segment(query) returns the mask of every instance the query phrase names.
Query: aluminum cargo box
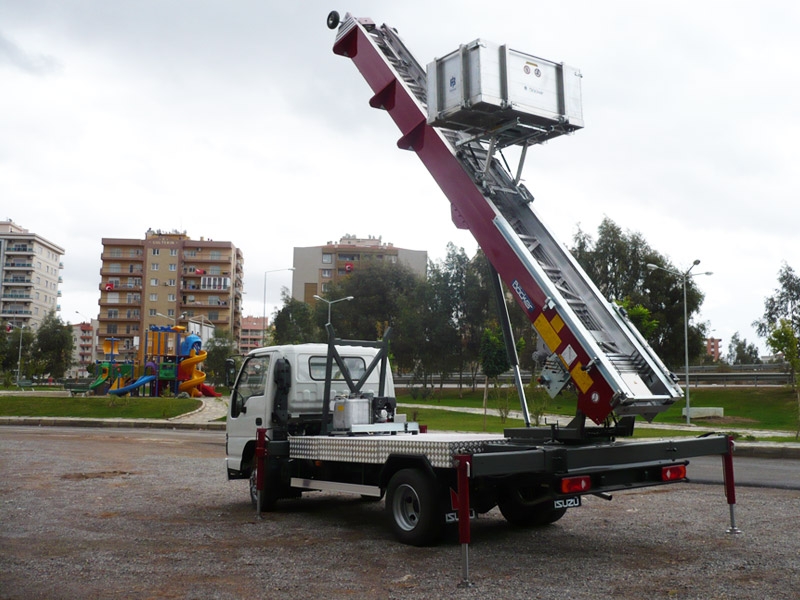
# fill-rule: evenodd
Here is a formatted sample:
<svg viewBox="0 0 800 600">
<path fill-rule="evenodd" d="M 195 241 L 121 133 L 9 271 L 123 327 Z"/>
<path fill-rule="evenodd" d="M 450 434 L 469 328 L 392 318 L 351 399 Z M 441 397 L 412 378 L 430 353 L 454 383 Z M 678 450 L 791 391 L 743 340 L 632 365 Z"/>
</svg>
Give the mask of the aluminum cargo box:
<svg viewBox="0 0 800 600">
<path fill-rule="evenodd" d="M 583 127 L 580 72 L 572 67 L 546 60 L 479 39 L 429 64 L 427 70 L 428 123 L 434 126 L 459 130 L 470 129 L 487 131 L 519 121 L 524 125 L 547 130 L 556 128 L 560 135 Z"/>
</svg>

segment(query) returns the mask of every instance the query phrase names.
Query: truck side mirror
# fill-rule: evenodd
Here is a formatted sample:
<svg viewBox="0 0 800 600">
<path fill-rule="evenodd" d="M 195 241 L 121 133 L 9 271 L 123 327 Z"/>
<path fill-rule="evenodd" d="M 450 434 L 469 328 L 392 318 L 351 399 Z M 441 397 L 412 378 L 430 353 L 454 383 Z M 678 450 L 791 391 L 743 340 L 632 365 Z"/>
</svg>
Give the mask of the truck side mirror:
<svg viewBox="0 0 800 600">
<path fill-rule="evenodd" d="M 236 377 L 236 364 L 234 358 L 228 358 L 225 362 L 225 380 L 226 386 L 230 387 L 234 384 Z"/>
</svg>

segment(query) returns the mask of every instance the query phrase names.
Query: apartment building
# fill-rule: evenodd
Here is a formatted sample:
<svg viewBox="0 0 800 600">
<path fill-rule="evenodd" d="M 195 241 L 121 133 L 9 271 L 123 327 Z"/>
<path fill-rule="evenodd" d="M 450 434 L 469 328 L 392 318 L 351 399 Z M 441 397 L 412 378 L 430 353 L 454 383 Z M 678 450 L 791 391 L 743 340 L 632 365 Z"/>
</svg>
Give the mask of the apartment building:
<svg viewBox="0 0 800 600">
<path fill-rule="evenodd" d="M 152 325 L 164 326 L 175 325 L 189 326 L 189 321 L 229 330 L 238 341 L 241 331 L 243 280 L 243 254 L 233 243 L 202 238 L 193 241 L 185 232 L 152 230 L 146 232 L 144 239 L 103 238 L 98 327 L 98 346 L 102 347 L 105 340 L 116 337 L 123 358 L 134 354 L 145 331 Z"/>
<path fill-rule="evenodd" d="M 92 366 L 96 360 L 96 352 L 97 342 L 95 335 L 97 321 L 90 322 L 83 322 L 71 325 L 72 334 L 74 343 L 72 358 L 72 365 L 66 374 L 66 378 L 87 378 L 92 371 Z"/>
<path fill-rule="evenodd" d="M 391 264 L 403 263 L 422 278 L 427 276 L 427 252 L 396 247 L 390 243 L 385 243 L 378 237 L 359 238 L 351 235 L 345 235 L 337 242 L 327 242 L 324 246 L 302 247 L 294 247 L 293 260 L 292 298 L 305 302 L 314 302 L 313 295 L 325 295 L 331 284 L 374 261 L 381 261 Z"/>
<path fill-rule="evenodd" d="M 64 254 L 64 249 L 35 233 L 31 232 L 10 220 L 0 221 L 0 321 L 19 327 L 34 327 L 39 325 L 50 311 L 60 311 L 59 300 L 61 293 L 58 288 L 62 280 L 60 272 L 63 267 L 62 258 Z"/>
<path fill-rule="evenodd" d="M 264 317 L 246 316 L 242 320 L 242 330 L 239 343 L 239 349 L 242 354 L 245 354 L 251 350 L 264 346 L 266 330 L 268 326 L 268 318 Z"/>
</svg>

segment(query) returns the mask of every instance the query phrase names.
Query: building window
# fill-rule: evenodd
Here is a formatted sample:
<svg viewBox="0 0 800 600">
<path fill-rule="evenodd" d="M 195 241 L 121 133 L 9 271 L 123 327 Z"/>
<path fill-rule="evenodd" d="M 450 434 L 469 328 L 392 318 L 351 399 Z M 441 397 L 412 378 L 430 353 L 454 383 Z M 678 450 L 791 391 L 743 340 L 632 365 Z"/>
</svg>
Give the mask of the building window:
<svg viewBox="0 0 800 600">
<path fill-rule="evenodd" d="M 122 249 L 118 248 L 112 248 L 109 253 L 110 257 L 115 258 L 120 258 L 123 256 Z"/>
<path fill-rule="evenodd" d="M 178 251 L 176 248 L 172 248 L 171 250 L 170 248 L 170 256 L 176 256 L 178 255 Z"/>
<path fill-rule="evenodd" d="M 153 248 L 152 251 L 152 255 L 155 256 L 159 255 L 160 251 L 160 249 L 158 248 Z"/>
<path fill-rule="evenodd" d="M 117 309 L 109 309 L 108 312 L 108 318 L 111 319 L 115 319 L 119 317 L 119 310 Z"/>
<path fill-rule="evenodd" d="M 333 260 L 333 254 L 329 253 L 323 253 L 322 256 L 322 263 L 325 264 L 332 264 Z"/>
<path fill-rule="evenodd" d="M 168 270 L 174 272 L 177 271 L 177 264 L 174 263 L 170 263 L 168 268 L 170 269 Z"/>
<path fill-rule="evenodd" d="M 158 271 L 159 269 L 159 263 L 152 263 L 151 266 L 151 270 L 154 271 Z"/>
<path fill-rule="evenodd" d="M 221 260 L 222 256 L 221 252 L 218 250 L 213 250 L 210 252 L 210 256 L 211 260 Z"/>
<path fill-rule="evenodd" d="M 174 294 L 168 294 L 168 301 L 173 302 L 177 301 L 176 300 L 176 295 Z"/>
<path fill-rule="evenodd" d="M 156 278 L 151 278 L 150 283 L 151 286 L 158 286 L 159 284 L 159 280 Z"/>
<path fill-rule="evenodd" d="M 119 293 L 117 292 L 109 292 L 106 299 L 107 303 L 112 304 L 120 303 L 119 302 Z"/>
<path fill-rule="evenodd" d="M 112 334 L 116 334 L 118 331 L 118 327 L 116 323 L 108 323 L 107 326 L 107 333 Z"/>
<path fill-rule="evenodd" d="M 157 315 L 157 313 L 156 309 L 149 309 L 148 313 L 150 317 L 156 317 Z"/>
<path fill-rule="evenodd" d="M 149 300 L 154 302 L 158 301 L 158 294 L 154 293 L 149 295 Z"/>
<path fill-rule="evenodd" d="M 121 273 L 122 271 L 121 264 L 119 263 L 110 263 L 108 267 L 109 272 L 114 273 Z"/>
<path fill-rule="evenodd" d="M 167 281 L 167 285 L 172 287 L 176 286 L 176 280 L 174 279 L 170 279 L 168 280 Z"/>
</svg>

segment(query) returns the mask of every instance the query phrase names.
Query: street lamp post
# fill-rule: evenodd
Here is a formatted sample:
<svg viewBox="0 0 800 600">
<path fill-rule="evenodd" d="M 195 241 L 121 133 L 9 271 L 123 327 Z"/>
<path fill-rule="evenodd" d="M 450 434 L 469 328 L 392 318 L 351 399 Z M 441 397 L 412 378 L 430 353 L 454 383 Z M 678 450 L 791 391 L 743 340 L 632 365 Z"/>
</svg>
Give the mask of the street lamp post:
<svg viewBox="0 0 800 600">
<path fill-rule="evenodd" d="M 296 269 L 293 267 L 288 267 L 290 268 L 285 268 L 269 270 L 264 272 L 263 297 L 262 320 L 262 335 L 265 344 L 266 342 L 266 335 L 267 331 L 266 324 L 266 316 L 267 294 L 267 274 L 276 272 L 285 271 L 293 271 Z"/>
<path fill-rule="evenodd" d="M 327 324 L 331 324 L 331 306 L 336 303 L 344 301 L 350 301 L 354 299 L 354 296 L 349 296 L 330 301 L 317 295 L 314 295 L 313 298 L 327 303 L 328 307 L 328 315 Z"/>
<path fill-rule="evenodd" d="M 682 280 L 683 292 L 684 320 L 685 354 L 685 390 L 686 422 L 687 426 L 691 424 L 690 411 L 689 360 L 688 329 L 687 281 L 688 279 L 699 275 L 712 275 L 713 272 L 691 273 L 692 269 L 701 262 L 697 258 L 685 272 L 676 271 L 659 266 L 651 263 L 646 265 L 649 270 L 662 270 L 678 277 Z"/>
<path fill-rule="evenodd" d="M 18 388 L 21 380 L 21 361 L 23 341 L 23 336 L 25 325 L 16 325 L 9 323 L 10 327 L 19 329 L 19 344 L 18 357 L 17 376 L 16 381 Z M 29 328 L 33 328 L 32 324 Z"/>
</svg>

